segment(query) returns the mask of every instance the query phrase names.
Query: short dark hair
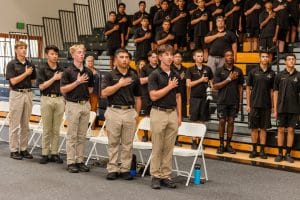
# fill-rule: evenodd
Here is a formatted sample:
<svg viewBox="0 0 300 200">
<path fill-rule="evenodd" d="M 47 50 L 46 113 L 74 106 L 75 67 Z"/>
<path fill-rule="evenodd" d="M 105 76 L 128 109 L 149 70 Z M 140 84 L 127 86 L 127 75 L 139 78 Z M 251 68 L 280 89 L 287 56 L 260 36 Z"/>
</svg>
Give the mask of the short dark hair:
<svg viewBox="0 0 300 200">
<path fill-rule="evenodd" d="M 145 1 L 141 1 L 140 0 L 139 5 L 143 4 L 147 4 L 146 3 Z"/>
<path fill-rule="evenodd" d="M 196 53 L 202 53 L 203 54 L 204 53 L 202 49 L 196 49 L 193 51 L 193 55 L 194 57 Z"/>
<path fill-rule="evenodd" d="M 167 19 L 164 19 L 162 24 L 166 22 L 170 24 L 171 24 L 171 21 Z"/>
<path fill-rule="evenodd" d="M 162 5 L 165 1 L 169 6 L 169 1 L 167 0 L 162 0 L 161 3 Z"/>
<path fill-rule="evenodd" d="M 141 21 L 146 20 L 150 21 L 149 20 L 149 18 L 147 16 L 143 16 Z"/>
<path fill-rule="evenodd" d="M 147 53 L 147 57 L 151 57 L 153 53 L 154 54 L 157 54 L 157 52 L 153 50 L 151 50 Z"/>
<path fill-rule="evenodd" d="M 294 57 L 296 60 L 296 55 L 293 53 L 287 53 L 285 57 L 285 60 L 287 60 L 287 57 Z"/>
<path fill-rule="evenodd" d="M 126 4 L 124 3 L 119 3 L 117 7 L 119 8 L 120 6 L 124 6 L 124 8 L 126 8 Z"/>
<path fill-rule="evenodd" d="M 225 19 L 223 15 L 217 15 L 215 20 L 217 21 L 219 18 L 220 20 L 220 18 L 224 20 Z"/>
<path fill-rule="evenodd" d="M 228 51 L 229 52 L 234 53 L 232 49 L 230 47 L 229 49 L 225 49 L 223 54 L 225 55 Z"/>
<path fill-rule="evenodd" d="M 109 15 L 113 14 L 116 15 L 116 12 L 115 11 L 111 11 L 110 10 Z"/>
<path fill-rule="evenodd" d="M 56 53 L 59 53 L 59 48 L 57 46 L 53 45 L 48 45 L 44 48 L 46 49 L 44 51 L 47 55 L 49 51 L 52 50 Z"/>
<path fill-rule="evenodd" d="M 174 53 L 174 55 L 179 54 L 182 58 L 183 55 L 181 51 L 176 50 Z"/>
<path fill-rule="evenodd" d="M 166 52 L 172 52 L 170 53 L 174 54 L 174 50 L 173 46 L 172 46 L 168 44 L 163 44 L 159 46 L 158 46 L 157 50 L 157 54 L 160 55 L 161 55 Z"/>
<path fill-rule="evenodd" d="M 118 54 L 123 53 L 127 53 L 129 57 L 130 55 L 127 49 L 121 48 L 120 48 L 116 50 L 114 56 L 116 57 Z"/>
<path fill-rule="evenodd" d="M 270 52 L 266 50 L 263 50 L 259 51 L 259 53 L 260 57 L 261 55 L 262 54 L 270 54 Z"/>
</svg>

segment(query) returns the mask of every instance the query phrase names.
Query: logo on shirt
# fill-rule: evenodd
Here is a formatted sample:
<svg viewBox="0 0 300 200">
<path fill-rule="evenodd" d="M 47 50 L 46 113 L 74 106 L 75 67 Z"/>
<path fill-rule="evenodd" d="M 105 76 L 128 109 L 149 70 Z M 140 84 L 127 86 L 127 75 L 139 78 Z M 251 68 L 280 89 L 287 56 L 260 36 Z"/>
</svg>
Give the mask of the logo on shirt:
<svg viewBox="0 0 300 200">
<path fill-rule="evenodd" d="M 296 76 L 293 81 L 296 82 L 298 82 L 298 78 Z"/>
<path fill-rule="evenodd" d="M 272 74 L 269 73 L 267 76 L 267 78 L 271 79 L 272 78 Z"/>
</svg>

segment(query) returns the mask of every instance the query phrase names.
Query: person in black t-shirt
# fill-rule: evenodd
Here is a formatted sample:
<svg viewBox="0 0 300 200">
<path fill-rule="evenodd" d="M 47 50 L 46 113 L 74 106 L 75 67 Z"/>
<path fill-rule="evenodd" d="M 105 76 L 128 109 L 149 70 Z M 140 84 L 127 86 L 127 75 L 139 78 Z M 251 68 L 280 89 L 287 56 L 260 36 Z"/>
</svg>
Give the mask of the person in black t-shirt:
<svg viewBox="0 0 300 200">
<path fill-rule="evenodd" d="M 216 29 L 216 20 L 217 16 L 224 16 L 224 5 L 222 4 L 222 0 L 215 0 L 215 3 L 214 4 L 210 6 L 211 17 L 212 29 Z"/>
<path fill-rule="evenodd" d="M 276 12 L 277 19 L 277 23 L 276 27 L 275 36 L 278 41 L 278 45 L 279 53 L 284 53 L 284 48 L 286 37 L 288 32 L 289 24 L 288 22 L 289 18 L 289 12 L 288 12 L 286 0 L 274 0 L 273 3 L 273 11 Z"/>
<path fill-rule="evenodd" d="M 155 40 L 157 45 L 159 46 L 163 44 L 168 44 L 173 46 L 174 42 L 174 34 L 173 34 L 170 32 L 171 24 L 169 20 L 165 20 L 162 25 L 162 30 L 157 32 L 156 35 Z"/>
<path fill-rule="evenodd" d="M 298 28 L 299 22 L 299 15 L 300 1 L 298 0 L 288 0 L 287 3 L 287 7 L 289 11 L 289 32 L 287 40 L 289 42 L 291 42 L 291 46 L 296 40 L 297 28 Z"/>
<path fill-rule="evenodd" d="M 149 12 L 149 16 L 151 20 L 151 29 L 152 35 L 151 39 L 152 43 L 151 44 L 151 48 L 154 49 L 156 48 L 155 39 L 156 31 L 156 27 L 153 21 L 156 13 L 161 9 L 160 4 L 160 0 L 155 0 L 155 5 L 151 7 Z"/>
<path fill-rule="evenodd" d="M 203 64 L 204 59 L 203 50 L 195 50 L 193 53 L 193 58 L 195 62 L 195 65 L 187 69 L 186 74 L 186 80 L 187 78 L 186 84 L 188 88 L 191 88 L 191 90 L 189 102 L 189 106 L 190 120 L 195 122 L 204 123 L 209 120 L 209 100 L 207 100 L 207 94 L 206 92 L 208 87 L 212 87 L 213 74 L 210 68 Z M 196 141 L 194 137 L 192 147 L 194 150 L 198 146 Z"/>
<path fill-rule="evenodd" d="M 232 0 L 232 2 L 228 3 L 225 8 L 224 10 L 226 21 L 226 29 L 227 29 L 237 34 L 242 31 L 242 20 L 241 15 L 242 11 L 241 8 L 241 4 L 240 2 L 236 0 Z"/>
<path fill-rule="evenodd" d="M 258 136 L 259 136 L 260 146 L 261 146 L 259 156 L 263 159 L 267 159 L 264 149 L 266 142 L 266 129 L 271 128 L 271 114 L 273 91 L 273 87 L 274 83 L 275 73 L 269 65 L 270 59 L 269 53 L 265 52 L 260 52 L 260 62 L 258 66 L 252 69 L 248 75 L 247 85 L 246 89 L 247 105 L 246 109 L 249 114 L 249 128 L 251 128 L 251 132 L 253 147 L 252 151 L 249 156 L 250 158 L 254 158 L 258 156 L 257 149 Z"/>
<path fill-rule="evenodd" d="M 261 1 L 259 0 L 247 0 L 244 5 L 244 13 L 246 17 L 246 35 L 248 39 L 248 41 L 250 45 L 250 51 L 256 51 L 258 50 L 258 46 L 259 26 L 259 15 L 261 12 Z"/>
<path fill-rule="evenodd" d="M 211 30 L 212 26 L 209 19 L 210 17 L 210 13 L 208 9 L 206 8 L 205 7 L 205 1 L 203 0 L 198 0 L 198 8 L 193 14 L 191 18 L 191 25 L 194 25 L 194 36 L 195 48 L 198 49 L 203 49 L 204 53 L 204 62 L 206 62 L 208 58 L 208 49 L 206 44 L 205 46 L 204 38 L 210 30 Z"/>
<path fill-rule="evenodd" d="M 118 12 L 116 16 L 117 17 L 117 21 L 119 24 L 121 33 L 123 33 L 124 37 L 124 44 L 120 46 L 122 47 L 120 48 L 124 48 L 127 44 L 129 38 L 130 30 L 131 23 L 129 18 L 127 14 L 125 13 L 126 5 L 123 3 L 119 3 L 118 6 Z"/>
<path fill-rule="evenodd" d="M 168 1 L 166 0 L 162 0 L 161 3 L 161 9 L 158 11 L 156 13 L 153 20 L 153 24 L 155 25 L 156 29 L 156 33 L 162 29 L 162 25 L 165 20 L 171 20 L 171 17 L 170 12 L 168 8 Z"/>
<path fill-rule="evenodd" d="M 175 8 L 171 11 L 171 15 L 172 21 L 171 19 L 172 27 L 172 32 L 173 32 L 175 36 L 174 43 L 175 41 L 174 47 L 175 49 L 186 50 L 187 44 L 187 27 L 189 15 L 187 10 L 184 7 L 185 1 L 183 0 L 178 0 L 178 6 L 174 7 Z"/>
<path fill-rule="evenodd" d="M 287 137 L 287 144 L 286 151 L 285 160 L 291 163 L 295 161 L 291 156 L 291 150 L 293 145 L 294 139 L 295 129 L 297 122 L 299 118 L 300 110 L 300 95 L 299 97 L 300 89 L 300 73 L 295 69 L 296 59 L 295 54 L 287 54 L 285 58 L 285 63 L 286 67 L 283 71 L 279 72 L 275 78 L 274 85 L 274 115 L 277 120 L 278 124 L 278 137 L 277 144 L 278 142 L 279 153 L 275 159 L 275 162 L 282 162 L 283 158 L 284 132 L 286 127 L 288 132 Z"/>
<path fill-rule="evenodd" d="M 116 50 L 122 46 L 124 46 L 124 34 L 120 31 L 120 27 L 118 23 L 117 21 L 116 23 L 116 13 L 113 11 L 112 10 L 109 14 L 109 19 L 105 26 L 104 34 L 107 38 L 108 50 L 108 54 L 110 57 L 110 65 L 112 69 L 113 63 L 113 57 Z"/>
<path fill-rule="evenodd" d="M 260 50 L 274 52 L 275 49 L 274 48 L 276 44 L 277 41 L 276 40 L 275 32 L 276 28 L 276 14 L 273 10 L 272 2 L 268 1 L 265 4 L 265 11 L 261 12 L 259 16 L 260 30 Z M 273 58 L 270 58 L 270 62 L 272 59 Z M 270 56 L 272 56 L 271 53 Z"/>
<path fill-rule="evenodd" d="M 194 49 L 195 48 L 194 39 L 194 27 L 189 21 L 188 26 L 188 41 L 190 45 L 189 46 L 190 49 Z M 193 14 L 198 8 L 197 4 L 197 0 L 190 0 L 190 2 L 187 6 L 187 9 L 189 13 L 190 18 Z"/>
<path fill-rule="evenodd" d="M 218 154 L 222 154 L 226 151 L 231 154 L 235 154 L 236 152 L 230 145 L 234 129 L 234 119 L 237 115 L 239 108 L 239 106 L 242 102 L 243 89 L 244 77 L 242 71 L 238 67 L 234 66 L 233 51 L 231 50 L 225 50 L 224 56 L 225 58 L 225 63 L 222 68 L 218 68 L 215 74 L 214 79 L 214 89 L 218 90 L 218 98 L 217 107 L 219 122 L 219 129 L 220 145 L 217 151 Z M 227 141 L 225 149 L 224 147 L 224 140 L 225 126 L 227 122 Z"/>
<path fill-rule="evenodd" d="M 136 60 L 142 60 L 140 59 L 146 60 L 148 52 L 151 50 L 151 32 L 149 29 L 149 20 L 147 17 L 143 17 L 142 21 L 141 22 L 141 27 L 138 28 L 135 33 L 134 37 L 134 41 L 136 44 L 136 56 L 135 54 Z"/>
<path fill-rule="evenodd" d="M 132 25 L 133 25 L 132 29 L 134 29 L 133 32 L 134 34 L 137 29 L 137 28 L 141 26 L 142 19 L 146 17 L 147 18 L 150 20 L 150 15 L 145 11 L 146 7 L 146 2 L 144 1 L 140 1 L 139 4 L 139 11 L 135 13 L 134 12 L 133 19 Z"/>
</svg>

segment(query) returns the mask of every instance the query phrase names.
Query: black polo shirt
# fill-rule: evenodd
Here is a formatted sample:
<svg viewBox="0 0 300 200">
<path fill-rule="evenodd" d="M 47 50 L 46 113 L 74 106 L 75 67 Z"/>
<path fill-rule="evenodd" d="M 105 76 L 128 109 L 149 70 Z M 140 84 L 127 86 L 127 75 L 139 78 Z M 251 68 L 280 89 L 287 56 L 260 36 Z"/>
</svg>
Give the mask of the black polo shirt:
<svg viewBox="0 0 300 200">
<path fill-rule="evenodd" d="M 165 11 L 164 11 L 160 9 L 161 10 L 157 11 L 155 15 L 153 21 L 154 26 L 155 24 L 156 30 L 156 31 L 160 30 L 164 20 L 171 20 L 171 16 L 169 10 Z"/>
<path fill-rule="evenodd" d="M 41 66 L 39 68 L 37 71 L 37 85 L 43 84 L 45 82 L 52 78 L 56 72 L 63 72 L 63 68 L 61 67 L 57 64 L 57 66 L 55 70 L 51 69 L 47 62 Z M 47 88 L 41 91 L 42 96 L 43 95 L 56 94 L 61 94 L 60 89 L 60 80 L 56 80 Z"/>
<path fill-rule="evenodd" d="M 214 56 L 224 57 L 224 50 L 227 49 L 232 49 L 232 44 L 238 41 L 234 33 L 230 31 L 226 30 L 225 29 L 226 34 L 222 37 L 220 37 L 214 40 L 210 43 L 209 44 L 210 46 L 209 51 L 209 55 Z M 208 36 L 214 35 L 218 33 L 218 31 L 217 30 L 213 30 L 208 33 Z"/>
<path fill-rule="evenodd" d="M 213 78 L 213 74 L 210 67 L 203 65 L 202 66 L 200 69 L 195 65 L 187 69 L 186 75 L 186 79 L 190 79 L 191 81 L 195 81 L 201 78 L 202 76 L 206 77 L 210 80 L 214 79 Z M 205 83 L 203 82 L 191 88 L 191 94 L 190 96 L 194 98 L 206 98 L 206 90 L 208 86 L 208 83 Z"/>
<path fill-rule="evenodd" d="M 186 99 L 186 73 L 187 69 L 183 66 L 181 65 L 180 69 L 178 69 L 173 63 L 172 68 L 173 70 L 177 72 L 178 75 L 179 73 L 180 79 L 180 92 L 182 96 L 182 99 Z"/>
<path fill-rule="evenodd" d="M 149 64 L 147 64 L 142 68 L 140 76 L 142 78 L 149 77 L 149 76 L 152 72 L 158 68 L 157 66 L 155 67 L 153 67 Z M 141 90 L 142 96 L 149 96 L 148 87 L 148 83 L 146 84 L 141 85 Z"/>
<path fill-rule="evenodd" d="M 240 101 L 239 86 L 243 85 L 244 81 L 244 77 L 242 72 L 239 68 L 235 66 L 230 70 L 224 66 L 222 67 L 217 69 L 215 75 L 214 79 L 214 83 L 218 83 L 223 81 L 226 80 L 231 72 L 237 72 L 238 74 L 238 78 L 230 82 L 224 87 L 218 90 L 218 99 L 217 103 L 221 105 L 238 105 Z"/>
<path fill-rule="evenodd" d="M 108 96 L 108 105 L 130 105 L 134 106 L 135 104 L 135 98 L 133 97 L 141 96 L 140 87 L 140 83 L 138 78 L 135 72 L 129 68 L 128 69 L 127 73 L 124 75 L 115 67 L 110 73 L 106 74 L 102 80 L 101 88 L 102 90 L 110 86 L 112 86 L 116 84 L 122 77 L 125 78 L 131 77 L 132 78 L 132 82 L 131 84 L 121 88 L 113 94 L 110 96 Z"/>
<path fill-rule="evenodd" d="M 170 32 L 166 32 L 162 30 L 160 32 L 159 30 L 156 34 L 155 39 L 156 42 L 165 38 L 170 34 L 173 34 Z M 163 44 L 167 44 L 172 45 L 174 44 L 174 39 L 170 40 L 166 40 L 168 41 L 165 43 Z"/>
<path fill-rule="evenodd" d="M 244 12 L 245 12 L 251 9 L 255 4 L 258 4 L 262 7 L 259 9 L 257 9 L 252 12 L 252 13 L 247 16 L 246 17 L 246 28 L 249 29 L 259 29 L 259 26 L 260 28 L 258 21 L 259 23 L 259 15 L 261 12 L 263 7 L 262 4 L 261 0 L 247 0 L 244 5 Z"/>
<path fill-rule="evenodd" d="M 137 60 L 142 59 L 140 58 L 146 59 L 147 57 L 148 52 L 151 50 L 151 38 L 141 41 L 143 42 L 136 43 L 136 56 Z M 146 33 L 150 33 L 152 32 L 148 29 L 146 30 L 141 27 L 139 27 L 136 31 L 134 36 L 134 40 L 135 39 L 144 37 Z"/>
<path fill-rule="evenodd" d="M 299 114 L 300 112 L 300 100 L 299 96 L 300 90 L 300 72 L 296 71 L 296 70 L 291 74 L 285 69 L 277 74 L 275 78 L 274 85 L 274 90 L 279 92 L 278 93 L 278 97 L 277 112 L 280 113 L 290 113 Z"/>
<path fill-rule="evenodd" d="M 86 67 L 83 67 L 83 70 L 81 71 L 73 64 L 65 69 L 62 76 L 60 83 L 60 85 L 61 87 L 67 85 L 76 81 L 77 79 L 78 73 L 80 73 L 80 75 L 87 74 L 89 77 L 89 79 L 87 83 L 84 83 L 79 85 L 71 91 L 65 94 L 64 98 L 68 101 L 76 102 L 77 101 L 88 100 L 89 98 L 89 92 L 88 88 L 90 87 L 94 87 L 94 83 L 93 74 L 91 70 Z"/>
<path fill-rule="evenodd" d="M 130 20 L 127 14 L 126 13 L 122 14 L 121 13 L 117 13 L 116 17 L 117 21 L 118 22 L 120 26 L 120 30 L 122 34 L 123 32 L 124 36 L 127 35 L 128 27 L 132 26 L 131 25 L 131 24 Z M 127 21 L 125 22 L 121 22 L 120 24 L 119 21 L 123 18 L 125 17 L 126 19 L 127 17 Z"/>
<path fill-rule="evenodd" d="M 167 86 L 171 77 L 172 80 L 175 76 L 180 81 L 180 77 L 178 73 L 171 68 L 170 72 L 170 76 L 165 72 L 159 67 L 159 68 L 151 73 L 148 80 L 148 86 L 149 92 L 153 90 L 159 90 Z M 167 109 L 171 108 L 175 108 L 177 104 L 176 101 L 176 93 L 180 93 L 180 85 L 177 86 L 179 87 L 174 88 L 167 93 L 166 95 L 159 99 L 155 101 L 154 100 L 152 106 L 156 106 L 161 107 Z"/>
<path fill-rule="evenodd" d="M 27 58 L 24 64 L 20 62 L 16 57 L 14 60 L 12 60 L 7 64 L 6 69 L 6 80 L 10 80 L 10 79 L 18 76 L 24 73 L 26 69 L 26 65 L 28 67 L 32 67 L 33 69 L 32 75 L 28 76 L 20 82 L 15 85 L 10 84 L 11 89 L 28 89 L 32 87 L 31 79 L 32 80 L 36 79 L 36 69 L 35 65 L 30 62 Z"/>
<path fill-rule="evenodd" d="M 155 14 L 160 10 L 160 7 L 158 7 L 155 5 L 151 7 L 150 6 L 149 15 L 151 19 L 154 19 Z"/>
<path fill-rule="evenodd" d="M 269 109 L 272 105 L 270 93 L 273 88 L 275 76 L 275 72 L 270 67 L 265 71 L 263 71 L 261 67 L 258 65 L 257 67 L 252 69 L 248 75 L 247 84 L 247 86 L 253 87 L 252 88 L 250 100 L 250 106 L 256 108 L 265 108 Z"/>
<path fill-rule="evenodd" d="M 273 37 L 275 33 L 277 17 L 275 16 L 274 18 L 270 19 L 266 25 L 260 30 L 260 38 L 264 38 Z M 264 11 L 260 13 L 259 17 L 259 21 L 260 25 L 267 17 L 268 19 L 269 13 L 267 11 Z"/>
<path fill-rule="evenodd" d="M 224 10 L 224 13 L 226 13 L 233 9 L 234 6 L 240 6 L 240 10 L 234 12 L 229 16 L 226 18 L 226 29 L 233 31 L 238 30 L 239 26 L 239 21 L 242 11 L 241 3 L 237 2 L 239 3 L 233 4 L 233 2 L 229 2 L 231 3 L 228 3 Z"/>
<path fill-rule="evenodd" d="M 202 9 L 202 10 L 198 8 L 193 14 L 191 18 L 191 20 L 195 20 L 195 19 L 199 18 L 204 15 L 207 15 L 208 19 L 204 21 L 202 19 L 199 23 L 195 24 L 194 25 L 194 36 L 202 36 L 202 37 L 206 36 L 209 31 L 210 11 L 206 8 Z"/>
<path fill-rule="evenodd" d="M 221 4 L 218 6 L 215 4 L 214 4 L 210 6 L 211 18 L 212 23 L 213 21 L 213 29 L 217 28 L 216 27 L 216 18 L 219 16 L 224 16 L 224 6 L 225 5 Z M 221 9 L 222 11 L 222 13 L 214 15 L 213 17 L 212 14 L 212 13 L 216 11 L 217 9 Z"/>
<path fill-rule="evenodd" d="M 133 21 L 137 20 L 143 16 L 143 17 L 147 17 L 149 19 L 150 25 L 151 23 L 152 18 L 151 20 L 150 17 L 150 16 L 147 12 L 143 12 L 139 11 L 135 13 L 134 13 L 133 17 Z M 135 27 L 139 27 L 142 25 L 140 23 L 135 26 Z"/>
<path fill-rule="evenodd" d="M 187 32 L 187 26 L 189 19 L 189 13 L 188 11 L 184 9 L 180 10 L 178 6 L 176 6 L 172 11 L 171 9 L 171 14 L 170 14 L 172 19 L 176 18 L 177 17 L 182 13 L 185 13 L 186 15 L 185 17 L 181 18 L 172 24 L 172 32 L 177 35 L 181 36 L 185 36 Z"/>
<path fill-rule="evenodd" d="M 273 9 L 279 6 L 280 5 L 285 5 L 285 9 L 281 10 L 277 12 L 276 11 L 277 21 L 277 26 L 278 24 L 281 29 L 288 29 L 289 27 L 289 12 L 287 6 L 287 2 L 284 0 L 280 2 L 278 0 L 274 0 L 273 3 Z"/>
<path fill-rule="evenodd" d="M 117 48 L 121 46 L 121 32 L 119 27 L 119 30 L 116 30 L 109 35 L 107 37 L 107 44 L 109 48 Z M 116 25 L 120 25 L 117 23 L 112 23 L 111 21 L 107 21 L 105 26 L 105 30 L 104 31 L 106 32 L 112 29 Z"/>
</svg>

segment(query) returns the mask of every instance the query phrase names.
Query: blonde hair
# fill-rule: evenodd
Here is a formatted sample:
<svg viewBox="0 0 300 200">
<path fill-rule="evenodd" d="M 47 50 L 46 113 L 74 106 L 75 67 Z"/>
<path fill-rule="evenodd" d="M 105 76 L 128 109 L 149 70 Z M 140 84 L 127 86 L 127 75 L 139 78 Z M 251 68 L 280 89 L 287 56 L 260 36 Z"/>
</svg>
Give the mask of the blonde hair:
<svg viewBox="0 0 300 200">
<path fill-rule="evenodd" d="M 79 49 L 84 49 L 82 50 L 86 51 L 86 49 L 84 45 L 82 44 L 74 44 L 76 45 L 71 46 L 69 50 L 70 54 L 72 55 L 75 51 Z"/>
<path fill-rule="evenodd" d="M 22 41 L 17 41 L 15 44 L 14 48 L 16 49 L 20 47 L 25 47 L 26 49 L 28 45 L 26 45 L 28 44 Z"/>
</svg>

